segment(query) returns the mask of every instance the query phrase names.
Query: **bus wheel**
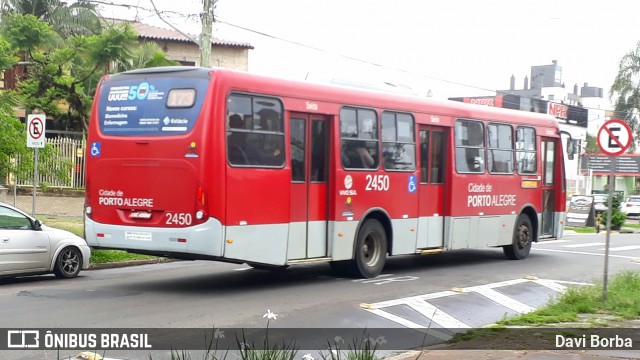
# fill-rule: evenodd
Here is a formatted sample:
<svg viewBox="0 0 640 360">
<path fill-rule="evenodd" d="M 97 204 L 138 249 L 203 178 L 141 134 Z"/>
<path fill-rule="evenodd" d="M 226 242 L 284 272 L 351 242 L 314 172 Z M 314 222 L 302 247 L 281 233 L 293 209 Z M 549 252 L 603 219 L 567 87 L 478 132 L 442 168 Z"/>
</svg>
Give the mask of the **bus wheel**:
<svg viewBox="0 0 640 360">
<path fill-rule="evenodd" d="M 513 241 L 511 245 L 504 246 L 503 250 L 506 257 L 511 260 L 520 260 L 525 258 L 529 255 L 534 237 L 533 227 L 528 216 L 521 214 L 517 219 L 515 229 L 514 227 Z"/>
<path fill-rule="evenodd" d="M 385 266 L 387 250 L 387 238 L 385 230 L 378 220 L 370 219 L 365 222 L 358 233 L 354 259 L 352 263 L 354 270 L 354 275 L 366 278 L 373 278 L 380 274 Z"/>
</svg>

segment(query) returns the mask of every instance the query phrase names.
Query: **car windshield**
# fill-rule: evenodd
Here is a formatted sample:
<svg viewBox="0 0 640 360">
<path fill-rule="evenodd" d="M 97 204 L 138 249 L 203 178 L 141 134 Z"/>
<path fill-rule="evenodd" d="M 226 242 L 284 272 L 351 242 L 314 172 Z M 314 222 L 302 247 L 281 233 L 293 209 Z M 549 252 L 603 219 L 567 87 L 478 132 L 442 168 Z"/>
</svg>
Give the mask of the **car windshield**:
<svg viewBox="0 0 640 360">
<path fill-rule="evenodd" d="M 594 202 L 596 202 L 601 203 L 606 201 L 607 197 L 604 195 L 594 195 Z"/>
<path fill-rule="evenodd" d="M 636 198 L 629 198 L 628 197 L 627 202 L 637 203 L 640 203 L 640 197 Z"/>
</svg>

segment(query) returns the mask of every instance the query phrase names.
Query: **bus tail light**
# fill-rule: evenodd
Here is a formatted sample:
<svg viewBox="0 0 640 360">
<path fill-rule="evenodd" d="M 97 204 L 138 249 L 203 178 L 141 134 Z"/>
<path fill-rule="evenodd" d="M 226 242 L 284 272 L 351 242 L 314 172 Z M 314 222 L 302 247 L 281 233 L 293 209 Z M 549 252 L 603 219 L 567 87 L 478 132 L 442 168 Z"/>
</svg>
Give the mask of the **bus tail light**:
<svg viewBox="0 0 640 360">
<path fill-rule="evenodd" d="M 207 200 L 206 191 L 202 185 L 198 185 L 196 196 L 197 201 L 196 206 L 195 219 L 199 221 L 203 221 L 206 217 L 207 209 L 206 211 Z"/>
<path fill-rule="evenodd" d="M 197 195 L 197 199 L 200 204 L 204 207 L 206 204 L 206 194 L 204 188 L 200 185 L 198 186 Z"/>
</svg>

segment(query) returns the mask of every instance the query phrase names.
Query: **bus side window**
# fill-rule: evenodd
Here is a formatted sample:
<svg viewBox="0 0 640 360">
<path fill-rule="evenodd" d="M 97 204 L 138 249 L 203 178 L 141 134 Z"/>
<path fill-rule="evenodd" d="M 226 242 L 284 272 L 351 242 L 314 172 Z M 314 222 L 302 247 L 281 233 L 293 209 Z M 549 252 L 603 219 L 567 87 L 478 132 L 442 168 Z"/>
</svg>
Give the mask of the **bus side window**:
<svg viewBox="0 0 640 360">
<path fill-rule="evenodd" d="M 427 130 L 420 130 L 419 134 L 420 138 L 420 171 L 421 177 L 420 179 L 421 183 L 428 183 L 429 163 L 429 156 L 428 158 L 429 150 L 429 138 L 430 132 Z"/>
<path fill-rule="evenodd" d="M 260 167 L 284 167 L 284 141 L 283 108 L 282 103 L 277 99 L 264 96 L 240 94 L 231 93 L 227 100 L 227 114 L 229 122 L 227 128 L 228 154 L 229 164 L 234 165 Z M 237 120 L 232 121 L 232 117 Z"/>
<path fill-rule="evenodd" d="M 444 167 L 445 151 L 443 139 L 443 133 L 439 131 L 434 131 L 432 134 L 431 161 L 431 174 L 430 172 L 431 183 L 444 183 Z"/>
<path fill-rule="evenodd" d="M 412 115 L 408 114 L 385 111 L 382 115 L 382 133 L 383 165 L 386 170 L 397 170 L 414 171 L 416 167 L 415 123 Z"/>
<path fill-rule="evenodd" d="M 490 124 L 487 126 L 488 142 L 488 168 L 491 173 L 506 174 L 513 174 L 513 138 L 511 125 L 505 124 Z"/>
<path fill-rule="evenodd" d="M 291 148 L 291 159 L 292 181 L 305 181 L 305 119 L 291 118 L 291 138 L 290 142 Z"/>
<path fill-rule="evenodd" d="M 375 111 L 367 109 L 346 108 L 346 107 L 340 110 L 341 150 L 341 156 L 342 164 L 345 169 L 374 169 L 378 167 L 379 161 L 379 150 L 377 118 Z"/>
<path fill-rule="evenodd" d="M 519 174 L 536 174 L 537 172 L 536 136 L 535 129 L 530 127 L 518 127 L 516 131 L 516 154 L 517 170 Z"/>
<path fill-rule="evenodd" d="M 485 173 L 484 148 L 484 127 L 482 123 L 478 121 L 462 120 L 458 119 L 455 125 L 455 141 L 456 147 L 455 151 L 456 165 L 456 170 L 461 173 Z"/>
</svg>

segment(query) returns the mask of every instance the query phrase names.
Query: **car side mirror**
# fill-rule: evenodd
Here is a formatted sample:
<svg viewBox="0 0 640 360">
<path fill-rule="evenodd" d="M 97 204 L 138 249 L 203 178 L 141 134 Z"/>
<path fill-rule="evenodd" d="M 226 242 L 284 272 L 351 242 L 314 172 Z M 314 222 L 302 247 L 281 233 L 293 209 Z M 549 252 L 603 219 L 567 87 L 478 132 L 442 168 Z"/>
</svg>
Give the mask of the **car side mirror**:
<svg viewBox="0 0 640 360">
<path fill-rule="evenodd" d="M 34 223 L 34 229 L 38 231 L 42 230 L 42 225 L 43 225 L 41 221 L 42 220 L 36 219 Z"/>
</svg>

